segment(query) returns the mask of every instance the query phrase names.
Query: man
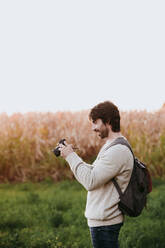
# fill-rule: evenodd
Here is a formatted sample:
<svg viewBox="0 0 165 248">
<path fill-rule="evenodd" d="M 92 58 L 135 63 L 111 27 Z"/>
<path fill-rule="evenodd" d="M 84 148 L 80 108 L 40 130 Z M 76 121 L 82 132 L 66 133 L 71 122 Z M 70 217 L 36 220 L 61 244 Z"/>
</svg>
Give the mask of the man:
<svg viewBox="0 0 165 248">
<path fill-rule="evenodd" d="M 61 157 L 62 155 L 69 164 L 72 171 L 77 179 L 88 191 L 85 215 L 88 220 L 88 224 L 90 229 L 92 242 L 94 248 L 118 248 L 118 238 L 120 229 L 123 224 L 124 218 L 118 207 L 119 197 L 118 193 L 112 181 L 114 177 L 119 185 L 122 191 L 124 191 L 128 185 L 133 167 L 133 157 L 128 147 L 120 144 L 110 147 L 109 146 L 113 141 L 120 137 L 123 137 L 120 131 L 120 116 L 118 108 L 111 102 L 106 101 L 100 103 L 90 110 L 89 118 L 92 123 L 92 129 L 98 134 L 100 138 L 105 140 L 105 142 L 92 166 L 84 162 L 74 151 L 71 144 L 66 144 L 66 146 L 60 144 Z"/>
</svg>

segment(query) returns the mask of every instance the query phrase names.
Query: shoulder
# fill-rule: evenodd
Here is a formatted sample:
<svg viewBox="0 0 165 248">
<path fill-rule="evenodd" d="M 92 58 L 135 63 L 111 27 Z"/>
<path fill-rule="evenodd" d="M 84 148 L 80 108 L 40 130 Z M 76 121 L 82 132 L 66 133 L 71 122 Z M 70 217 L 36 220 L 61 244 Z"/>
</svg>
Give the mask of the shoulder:
<svg viewBox="0 0 165 248">
<path fill-rule="evenodd" d="M 121 144 L 117 144 L 110 147 L 107 147 L 104 152 L 106 154 L 111 153 L 109 154 L 116 153 L 122 153 L 131 154 L 132 155 L 131 151 L 130 150 L 126 145 Z"/>
<path fill-rule="evenodd" d="M 129 148 L 125 145 L 119 144 L 117 144 L 115 145 L 111 147 L 110 147 L 104 151 L 101 152 L 100 157 L 112 160 L 122 161 L 125 162 L 123 161 L 133 160 L 133 156 Z"/>
</svg>

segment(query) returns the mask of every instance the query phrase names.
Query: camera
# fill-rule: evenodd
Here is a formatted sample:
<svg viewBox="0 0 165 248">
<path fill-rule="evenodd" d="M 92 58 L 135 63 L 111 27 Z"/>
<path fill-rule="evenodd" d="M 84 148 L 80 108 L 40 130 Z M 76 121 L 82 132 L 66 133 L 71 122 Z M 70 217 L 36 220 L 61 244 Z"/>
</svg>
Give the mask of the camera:
<svg viewBox="0 0 165 248">
<path fill-rule="evenodd" d="M 59 149 L 59 146 L 58 146 L 54 149 L 53 150 L 53 151 L 56 156 L 56 157 L 60 156 L 60 152 L 61 153 Z M 65 143 L 63 143 L 67 140 L 65 139 L 61 139 L 59 142 L 59 144 L 61 144 L 65 145 Z"/>
</svg>

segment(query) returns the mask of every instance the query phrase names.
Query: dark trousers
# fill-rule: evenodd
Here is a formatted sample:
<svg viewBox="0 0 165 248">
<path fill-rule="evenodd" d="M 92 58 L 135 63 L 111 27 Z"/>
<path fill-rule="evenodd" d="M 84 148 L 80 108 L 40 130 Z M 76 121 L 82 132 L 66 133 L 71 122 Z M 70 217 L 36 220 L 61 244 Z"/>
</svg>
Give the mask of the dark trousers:
<svg viewBox="0 0 165 248">
<path fill-rule="evenodd" d="M 90 227 L 91 238 L 92 240 L 93 248 L 119 248 L 118 239 L 119 234 L 121 226 L 124 224 L 122 223 L 118 224 L 117 224 L 105 226 L 94 227 Z"/>
</svg>

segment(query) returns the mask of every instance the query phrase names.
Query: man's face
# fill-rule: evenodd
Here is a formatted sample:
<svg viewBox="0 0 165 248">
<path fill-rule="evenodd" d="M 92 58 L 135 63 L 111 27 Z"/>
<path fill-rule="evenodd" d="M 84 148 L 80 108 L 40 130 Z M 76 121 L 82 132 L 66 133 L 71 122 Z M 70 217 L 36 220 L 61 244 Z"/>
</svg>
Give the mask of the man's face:
<svg viewBox="0 0 165 248">
<path fill-rule="evenodd" d="M 101 119 L 98 119 L 94 122 L 92 122 L 92 130 L 98 133 L 99 137 L 102 139 L 106 138 L 106 136 L 107 138 L 109 134 L 109 130 L 108 125 L 105 125 L 102 121 Z"/>
</svg>

